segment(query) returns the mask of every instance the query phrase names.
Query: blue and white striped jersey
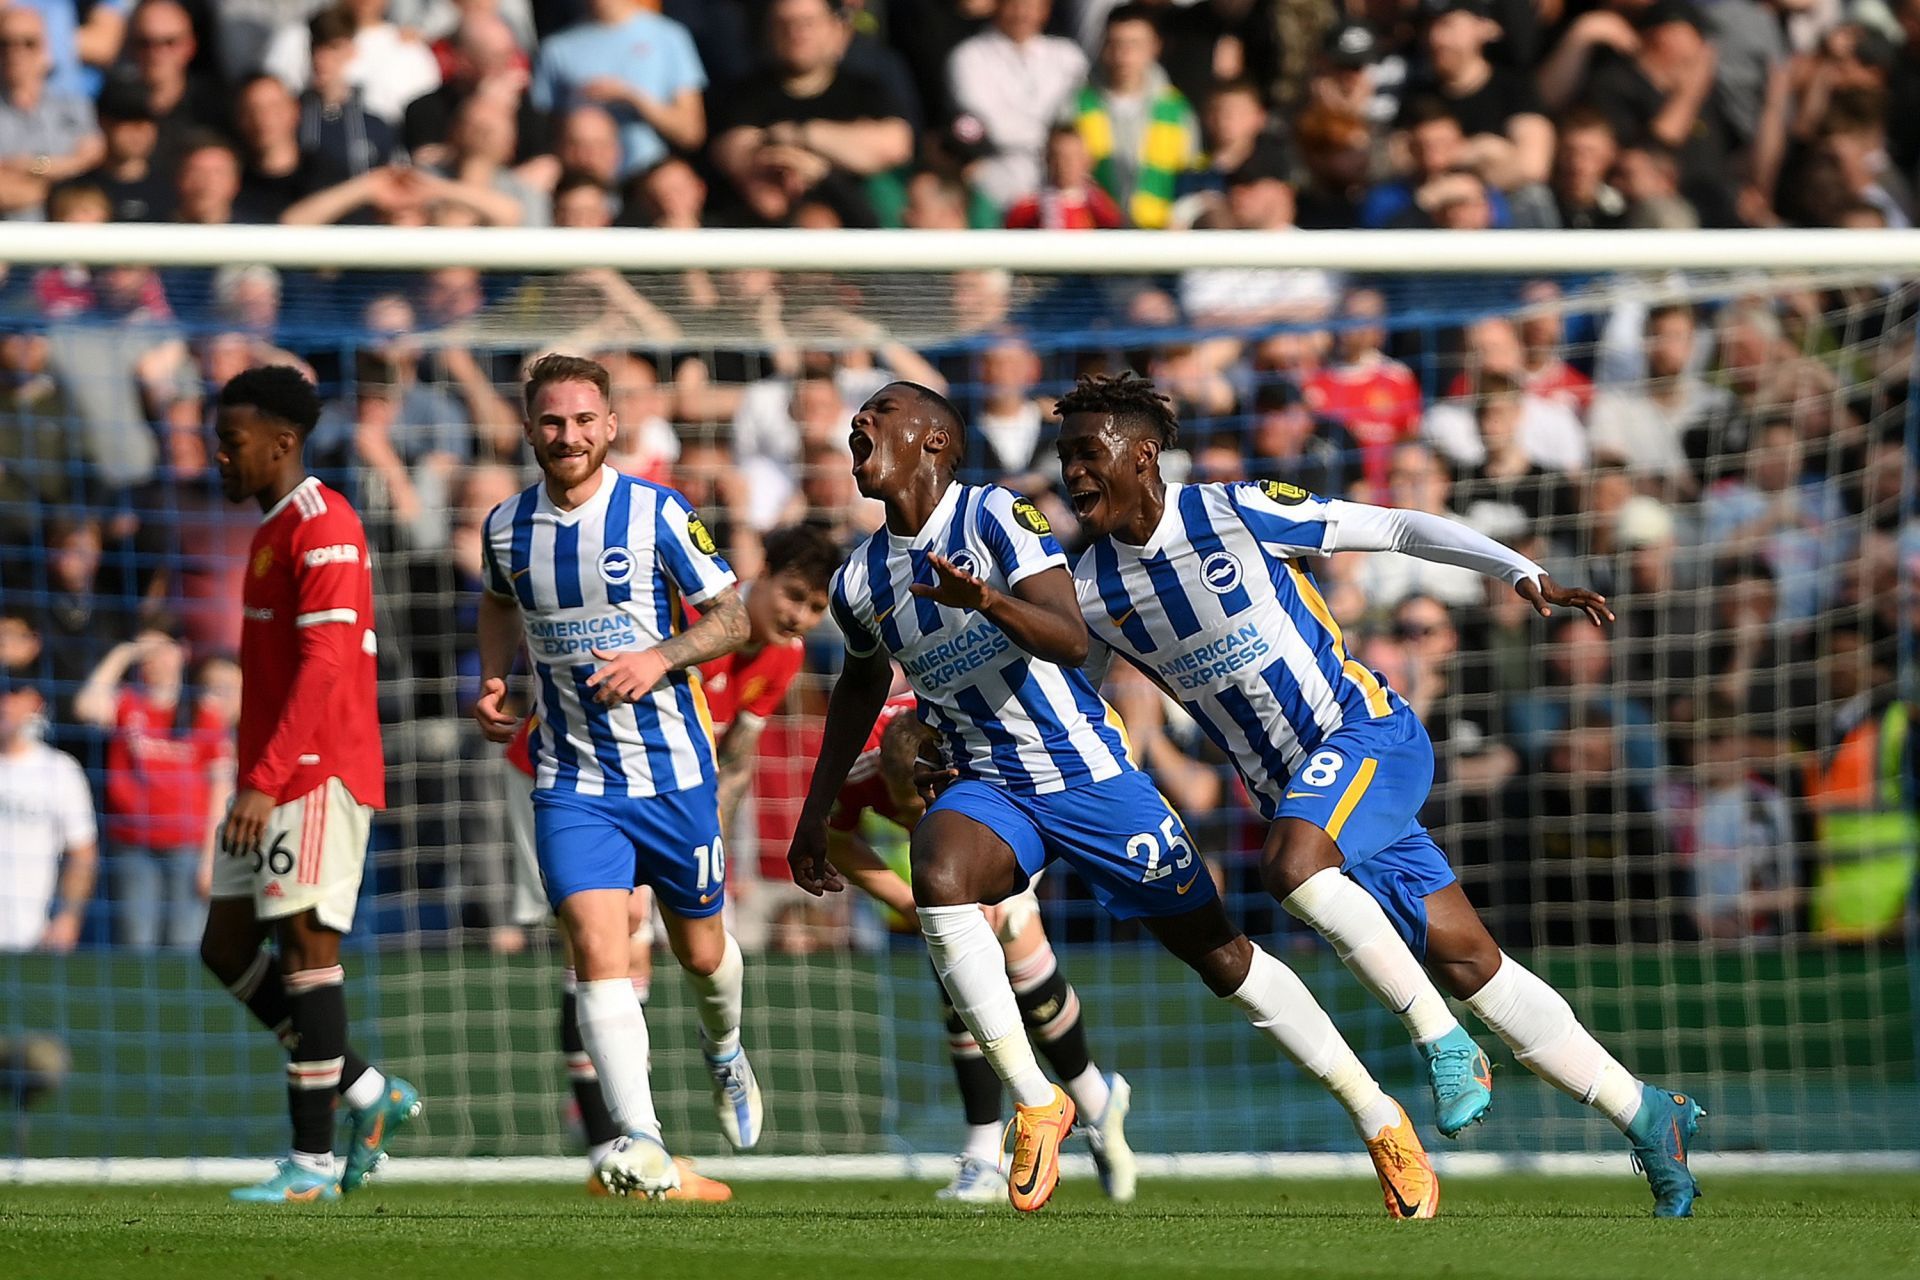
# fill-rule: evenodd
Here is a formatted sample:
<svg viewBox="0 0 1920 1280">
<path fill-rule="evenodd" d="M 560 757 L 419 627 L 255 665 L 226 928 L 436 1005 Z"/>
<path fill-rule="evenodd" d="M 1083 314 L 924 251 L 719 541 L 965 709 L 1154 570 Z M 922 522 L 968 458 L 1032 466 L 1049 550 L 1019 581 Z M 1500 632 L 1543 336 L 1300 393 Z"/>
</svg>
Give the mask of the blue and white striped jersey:
<svg viewBox="0 0 1920 1280">
<path fill-rule="evenodd" d="M 1147 670 L 1193 714 L 1203 730 L 1235 764 L 1264 813 L 1271 818 L 1291 778 L 1323 740 L 1351 720 L 1412 712 L 1375 674 L 1347 655 L 1340 629 L 1312 579 L 1294 558 L 1334 549 L 1336 515 L 1354 504 L 1328 502 L 1291 485 L 1271 482 L 1166 486 L 1166 513 L 1145 547 L 1104 538 L 1083 552 L 1074 569 L 1079 600 L 1093 637 Z"/>
<path fill-rule="evenodd" d="M 482 528 L 486 590 L 517 601 L 522 611 L 527 649 L 533 667 L 538 725 L 531 742 L 537 788 L 601 795 L 643 797 L 689 789 L 715 777 L 711 723 L 696 671 L 674 668 L 639 702 L 609 707 L 597 702 L 586 682 L 600 664 L 589 651 L 644 650 L 683 629 L 686 605 L 703 605 L 736 581 L 694 509 L 675 491 L 603 467 L 601 484 L 591 499 L 570 512 L 554 506 L 542 481 L 492 510 Z"/>
<path fill-rule="evenodd" d="M 1067 564 L 1045 518 L 1030 502 L 998 487 L 955 484 L 950 485 L 922 530 L 911 538 L 877 530 L 834 576 L 830 606 L 851 653 L 865 657 L 881 645 L 901 666 L 918 697 L 920 718 L 942 735 L 959 776 L 995 783 L 1017 792 L 1044 794 L 1105 780 L 1130 770 L 1118 722 L 1083 672 L 1060 667 L 1022 651 L 999 628 L 979 613 L 944 607 L 909 593 L 910 584 L 938 580 L 926 557 L 936 552 L 1003 592 L 1036 573 Z"/>
</svg>

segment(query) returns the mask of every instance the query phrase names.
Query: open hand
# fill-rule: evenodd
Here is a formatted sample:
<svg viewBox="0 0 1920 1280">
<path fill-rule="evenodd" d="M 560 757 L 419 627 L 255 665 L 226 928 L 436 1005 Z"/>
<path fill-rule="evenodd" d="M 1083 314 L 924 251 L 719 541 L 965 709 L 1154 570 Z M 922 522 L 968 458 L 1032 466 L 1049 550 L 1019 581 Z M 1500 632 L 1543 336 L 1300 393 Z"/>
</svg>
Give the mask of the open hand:
<svg viewBox="0 0 1920 1280">
<path fill-rule="evenodd" d="M 1574 608 L 1584 612 L 1597 627 L 1615 620 L 1615 615 L 1608 607 L 1605 597 L 1589 589 L 1577 587 L 1563 587 L 1553 582 L 1549 575 L 1543 573 L 1537 580 L 1526 579 L 1516 584 L 1515 591 L 1530 603 L 1542 617 L 1551 617 L 1553 606 Z"/>
<path fill-rule="evenodd" d="M 221 828 L 221 848 L 230 855 L 253 853 L 262 847 L 267 822 L 275 806 L 272 797 L 252 788 L 246 788 L 239 791 Z"/>
<path fill-rule="evenodd" d="M 937 575 L 936 584 L 913 583 L 908 590 L 917 597 L 928 598 L 941 605 L 964 610 L 985 612 L 994 602 L 996 593 L 985 581 L 958 567 L 946 557 L 936 553 L 929 553 L 927 559 Z"/>
<path fill-rule="evenodd" d="M 818 896 L 831 892 L 841 892 L 845 886 L 840 874 L 827 857 L 827 832 L 823 820 L 803 818 L 796 827 L 787 856 L 793 882 L 811 895 Z"/>
<path fill-rule="evenodd" d="M 648 693 L 668 670 L 669 664 L 656 648 L 615 653 L 596 648 L 589 651 L 592 656 L 606 664 L 587 678 L 587 685 L 597 690 L 597 701 L 608 706 L 637 702 Z"/>
<path fill-rule="evenodd" d="M 482 693 L 473 706 L 472 715 L 485 737 L 490 741 L 502 744 L 510 742 L 519 729 L 520 718 L 507 712 L 504 705 L 508 690 L 505 679 L 494 678 L 484 681 Z"/>
</svg>

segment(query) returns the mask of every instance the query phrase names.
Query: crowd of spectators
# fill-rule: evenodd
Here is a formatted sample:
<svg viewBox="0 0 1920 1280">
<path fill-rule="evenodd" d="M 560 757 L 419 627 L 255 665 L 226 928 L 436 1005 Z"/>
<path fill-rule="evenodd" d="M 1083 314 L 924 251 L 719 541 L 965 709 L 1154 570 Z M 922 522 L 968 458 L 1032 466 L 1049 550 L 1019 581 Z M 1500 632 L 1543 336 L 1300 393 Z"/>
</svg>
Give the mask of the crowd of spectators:
<svg viewBox="0 0 1920 1280">
<path fill-rule="evenodd" d="M 527 479 L 515 384 L 537 349 L 593 352 L 614 371 L 618 467 L 686 491 L 745 577 L 757 570 L 759 531 L 805 519 L 850 542 L 877 524 L 844 465 L 845 422 L 864 396 L 896 376 L 948 390 L 973 423 L 963 474 L 1027 491 L 1073 541 L 1051 454 L 1051 399 L 1087 369 L 1135 367 L 1174 398 L 1186 432 L 1172 465 L 1195 479 L 1282 478 L 1322 492 L 1460 517 L 1616 600 L 1614 633 L 1531 619 L 1523 603 L 1464 571 L 1387 554 L 1315 565 L 1355 654 L 1390 678 L 1429 723 L 1440 760 L 1431 818 L 1511 945 L 1884 933 L 1897 927 L 1914 877 L 1914 767 L 1899 674 L 1910 658 L 1920 539 L 1907 404 L 1917 295 L 1912 280 L 1640 281 L 1583 293 L 1581 277 L 1451 281 L 1244 268 L 1051 283 L 986 271 L 904 276 L 586 270 L 489 276 L 466 268 L 344 280 L 238 263 L 207 271 L 75 266 L 7 270 L 0 301 L 0 948 L 181 944 L 197 930 L 212 817 L 224 803 L 239 587 L 252 518 L 220 501 L 208 447 L 212 391 L 247 366 L 287 361 L 309 370 L 329 399 L 309 455 L 364 511 L 375 543 L 393 812 L 378 830 L 372 928 L 453 935 L 497 925 L 505 897 L 494 769 L 462 718 L 478 665 L 470 644 L 481 518 Z M 553 0 L 104 0 L 75 4 L 0 2 L 0 211 L 11 219 L 436 226 L 1168 229 L 1909 226 L 1920 142 L 1920 0 L 1439 0 L 1138 2 L 1017 0 Z M 1244 888 L 1257 832 L 1223 764 L 1149 685 L 1111 690 L 1156 774 L 1175 779 L 1229 889 Z M 771 878 L 803 786 L 837 646 L 821 634 L 791 715 L 765 736 L 753 824 Z M 830 937 L 837 922 L 800 913 L 777 938 Z M 88 913 L 99 861 L 112 908 Z"/>
</svg>

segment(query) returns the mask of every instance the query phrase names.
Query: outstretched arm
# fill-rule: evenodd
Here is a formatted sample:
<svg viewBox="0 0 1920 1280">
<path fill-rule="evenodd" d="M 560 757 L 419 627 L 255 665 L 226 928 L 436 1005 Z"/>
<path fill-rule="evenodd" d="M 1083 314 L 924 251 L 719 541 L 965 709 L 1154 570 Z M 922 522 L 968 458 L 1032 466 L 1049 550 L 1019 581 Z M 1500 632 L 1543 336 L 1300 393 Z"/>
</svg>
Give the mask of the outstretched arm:
<svg viewBox="0 0 1920 1280">
<path fill-rule="evenodd" d="M 1550 616 L 1554 604 L 1579 609 L 1597 625 L 1614 620 L 1603 596 L 1584 588 L 1569 588 L 1556 585 L 1539 565 L 1502 544 L 1454 520 L 1422 512 L 1386 508 L 1341 500 L 1327 502 L 1329 532 L 1324 551 L 1393 550 L 1435 562 L 1468 568 L 1508 583 L 1543 616 Z"/>
<path fill-rule="evenodd" d="M 855 760 L 859 757 L 892 685 L 890 658 L 884 648 L 877 646 L 864 656 L 850 653 L 830 696 L 821 751 L 787 857 L 794 882 L 814 895 L 842 890 L 845 884 L 827 858 L 827 818 Z"/>
<path fill-rule="evenodd" d="M 1039 658 L 1068 668 L 1079 668 L 1088 660 L 1089 640 L 1072 577 L 1064 568 L 1052 567 L 1023 578 L 1004 594 L 983 580 L 960 569 L 945 557 L 934 553 L 927 556 L 937 575 L 936 584 L 914 583 L 910 592 L 947 606 L 980 612 L 1007 634 L 1016 645 Z"/>
</svg>

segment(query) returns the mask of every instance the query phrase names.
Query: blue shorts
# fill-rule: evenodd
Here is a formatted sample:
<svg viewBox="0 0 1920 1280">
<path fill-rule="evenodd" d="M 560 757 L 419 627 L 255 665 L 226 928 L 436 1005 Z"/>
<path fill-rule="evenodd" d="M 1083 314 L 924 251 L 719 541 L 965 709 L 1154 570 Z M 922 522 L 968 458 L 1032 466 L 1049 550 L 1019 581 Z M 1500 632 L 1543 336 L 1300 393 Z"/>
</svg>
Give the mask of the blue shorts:
<svg viewBox="0 0 1920 1280">
<path fill-rule="evenodd" d="M 1326 831 L 1342 851 L 1344 871 L 1378 900 L 1411 950 L 1424 959 L 1427 939 L 1425 896 L 1457 882 L 1452 868 L 1417 816 L 1432 787 L 1434 768 L 1432 744 L 1417 716 L 1403 707 L 1388 717 L 1351 722 L 1324 740 L 1292 778 L 1274 817 L 1304 819 Z"/>
<path fill-rule="evenodd" d="M 702 918 L 723 910 L 726 866 L 713 783 L 649 797 L 593 796 L 542 788 L 533 793 L 536 856 L 549 902 L 556 907 L 570 895 L 590 889 L 631 889 L 642 883 L 651 886 L 663 907 L 685 918 Z"/>
<path fill-rule="evenodd" d="M 1217 890 L 1184 825 L 1145 774 L 1130 770 L 1107 780 L 1047 794 L 1025 794 L 969 778 L 952 783 L 929 807 L 928 814 L 951 810 L 983 824 L 1011 848 L 1028 880 L 1055 859 L 1063 859 L 1083 877 L 1099 905 L 1117 920 L 1170 917 L 1185 914 L 1216 900 Z"/>
</svg>

